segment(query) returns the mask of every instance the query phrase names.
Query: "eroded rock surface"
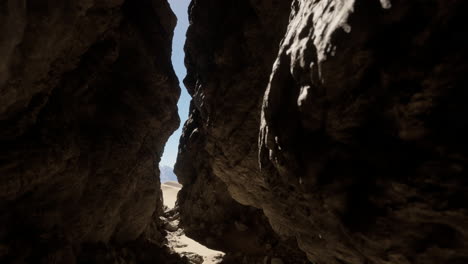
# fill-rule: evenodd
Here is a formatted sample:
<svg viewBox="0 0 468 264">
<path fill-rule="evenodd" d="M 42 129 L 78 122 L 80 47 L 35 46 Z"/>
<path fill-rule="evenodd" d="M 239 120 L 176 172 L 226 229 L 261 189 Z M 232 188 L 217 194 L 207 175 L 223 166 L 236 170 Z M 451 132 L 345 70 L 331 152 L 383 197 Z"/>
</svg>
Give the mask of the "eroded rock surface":
<svg viewBox="0 0 468 264">
<path fill-rule="evenodd" d="M 295 240 L 282 239 L 273 232 L 266 218 L 259 208 L 261 203 L 252 203 L 241 199 L 244 195 L 236 188 L 241 187 L 236 181 L 246 184 L 251 180 L 258 181 L 254 175 L 259 176 L 257 157 L 257 140 L 259 129 L 261 99 L 265 89 L 257 89 L 267 83 L 273 62 L 278 50 L 280 40 L 286 29 L 287 24 L 290 1 L 214 1 L 192 1 L 190 8 L 190 19 L 192 23 L 187 32 L 186 53 L 186 65 L 189 73 L 185 80 L 186 85 L 193 98 L 190 116 L 184 129 L 175 171 L 183 187 L 178 198 L 181 223 L 187 235 L 207 246 L 227 253 L 222 263 L 270 263 L 272 258 L 286 258 L 285 263 L 307 263 L 305 255 L 298 248 Z M 236 202 L 229 194 L 228 187 L 231 192 L 241 195 Z M 213 12 L 209 10 L 223 10 L 223 12 Z M 217 177 L 224 177 L 222 181 Z M 246 206 L 247 204 L 259 207 Z"/>
<path fill-rule="evenodd" d="M 291 239 L 283 239 L 275 234 L 261 210 L 250 206 L 241 205 L 230 196 L 224 183 L 212 174 L 198 174 L 196 182 L 183 189 L 184 193 L 179 193 L 178 201 L 180 216 L 180 224 L 188 236 L 209 247 L 226 253 L 221 263 L 227 263 L 264 264 L 276 257 L 286 259 L 285 263 L 308 263 L 305 254 L 298 249 L 296 241 Z"/>
<path fill-rule="evenodd" d="M 0 3 L 0 154 L 0 263 L 76 263 L 123 263 L 156 261 L 166 254 L 159 248 L 164 238 L 158 217 L 162 209 L 158 164 L 166 140 L 179 124 L 176 105 L 180 91 L 170 60 L 172 35 L 176 20 L 166 0 L 125 1 L 121 0 L 89 1 L 8 1 Z"/>
<path fill-rule="evenodd" d="M 191 6 L 191 24 L 186 45 L 188 74 L 185 83 L 193 98 L 190 119 L 185 125 L 176 172 L 184 186 L 180 194 L 182 221 L 190 206 L 202 206 L 204 199 L 232 205 L 232 201 L 216 192 L 223 190 L 217 180 L 222 180 L 230 194 L 237 202 L 262 209 L 275 231 L 282 236 L 297 239 L 299 246 L 314 263 L 340 264 L 387 263 L 415 264 L 468 263 L 468 215 L 467 200 L 468 122 L 465 117 L 468 112 L 467 42 L 464 11 L 468 8 L 466 1 L 317 0 L 269 1 L 225 1 L 195 0 Z M 188 228 L 197 223 L 187 215 L 185 224 Z M 216 210 L 217 206 L 205 208 L 207 215 Z M 221 7 L 224 12 L 213 12 Z"/>
</svg>

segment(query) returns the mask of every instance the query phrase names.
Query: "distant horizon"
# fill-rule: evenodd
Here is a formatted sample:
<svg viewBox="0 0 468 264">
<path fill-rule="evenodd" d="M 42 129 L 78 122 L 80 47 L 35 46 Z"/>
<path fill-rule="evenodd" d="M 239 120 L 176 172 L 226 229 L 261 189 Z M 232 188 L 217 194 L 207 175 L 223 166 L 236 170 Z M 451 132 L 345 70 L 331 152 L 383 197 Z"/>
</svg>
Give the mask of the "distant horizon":
<svg viewBox="0 0 468 264">
<path fill-rule="evenodd" d="M 166 165 L 161 165 L 159 166 L 160 172 L 160 181 L 161 183 L 169 181 L 173 181 L 178 182 L 178 179 L 174 172 L 174 168 Z"/>
<path fill-rule="evenodd" d="M 185 54 L 183 49 L 186 37 L 185 34 L 189 25 L 188 18 L 188 6 L 191 0 L 169 0 L 169 3 L 178 20 L 174 35 L 172 47 L 172 63 L 176 74 L 179 80 L 181 91 L 181 95 L 178 104 L 178 113 L 181 121 L 180 126 L 171 136 L 165 146 L 164 152 L 161 158 L 160 165 L 166 166 L 174 168 L 178 152 L 179 140 L 181 136 L 183 126 L 188 117 L 189 111 L 189 107 L 191 98 L 182 82 L 186 74 L 186 69 L 184 63 Z"/>
</svg>

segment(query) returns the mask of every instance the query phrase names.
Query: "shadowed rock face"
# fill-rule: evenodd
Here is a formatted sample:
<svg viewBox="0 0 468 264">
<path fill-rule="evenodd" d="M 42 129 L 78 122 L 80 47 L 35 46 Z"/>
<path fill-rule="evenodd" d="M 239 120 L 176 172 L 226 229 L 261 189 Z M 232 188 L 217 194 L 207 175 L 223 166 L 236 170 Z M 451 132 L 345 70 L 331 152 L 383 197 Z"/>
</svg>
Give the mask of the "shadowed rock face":
<svg viewBox="0 0 468 264">
<path fill-rule="evenodd" d="M 247 184 L 251 180 L 258 181 L 254 175 L 260 175 L 257 164 L 257 140 L 259 129 L 260 107 L 264 89 L 258 89 L 267 83 L 274 59 L 278 51 L 278 44 L 285 31 L 289 14 L 283 10 L 289 10 L 290 1 L 193 1 L 189 9 L 191 24 L 187 32 L 186 53 L 186 65 L 189 73 L 185 80 L 186 85 L 193 98 L 189 120 L 185 124 L 175 171 L 184 188 L 179 192 L 178 202 L 182 225 L 187 235 L 210 247 L 227 253 L 223 263 L 264 263 L 265 258 L 268 264 L 275 257 L 283 259 L 285 263 L 307 263 L 306 255 L 299 250 L 295 240 L 284 241 L 274 233 L 260 209 L 240 204 L 229 195 L 228 189 L 236 191 L 236 180 Z M 223 12 L 213 12 L 207 10 L 223 10 Z"/>
<path fill-rule="evenodd" d="M 176 171 L 184 187 L 178 196 L 182 223 L 188 234 L 207 245 L 228 252 L 225 263 L 304 263 L 306 257 L 315 263 L 340 264 L 413 264 L 468 263 L 468 174 L 468 118 L 467 36 L 465 18 L 468 2 L 464 0 L 289 0 L 193 0 L 190 9 L 191 25 L 187 35 L 187 87 L 193 98 L 190 117 L 184 128 Z M 165 0 L 7 1 L 0 3 L 0 200 L 0 263 L 175 263 L 180 261 L 162 249 L 163 232 L 159 218 L 162 208 L 158 163 L 166 140 L 179 123 L 175 108 L 180 89 L 170 63 L 170 47 L 175 19 Z"/>
<path fill-rule="evenodd" d="M 287 240 L 281 239 L 271 228 L 266 218 L 260 209 L 242 205 L 231 198 L 224 183 L 212 174 L 197 174 L 197 181 L 184 187 L 184 193 L 179 193 L 178 202 L 178 209 L 181 213 L 180 220 L 186 234 L 209 247 L 226 253 L 222 263 L 242 263 L 251 264 L 258 263 L 263 264 L 265 260 L 269 261 L 274 258 L 284 259 L 284 263 L 308 263 L 305 254 L 298 249 L 296 241 L 291 239 Z"/>
<path fill-rule="evenodd" d="M 3 1 L 0 6 L 0 166 L 0 263 L 49 262 L 53 260 L 62 263 L 86 262 L 113 263 L 122 255 L 128 260 L 153 261 L 159 258 L 158 248 L 163 238 L 158 216 L 162 209 L 158 164 L 166 140 L 179 124 L 176 105 L 180 90 L 170 62 L 172 33 L 176 20 L 166 0 L 124 1 L 29 1 Z M 145 248 L 153 253 L 142 253 Z"/>
<path fill-rule="evenodd" d="M 467 163 L 468 159 L 468 122 L 465 117 L 468 113 L 467 40 L 464 25 L 467 2 L 462 0 L 404 1 L 294 0 L 291 5 L 285 1 L 224 1 L 196 0 L 191 4 L 191 20 L 186 47 L 188 75 L 185 82 L 193 98 L 190 118 L 184 128 L 176 170 L 179 179 L 184 185 L 179 197 L 183 224 L 189 229 L 197 223 L 188 216 L 190 205 L 198 206 L 201 200 L 215 200 L 232 206 L 233 202 L 216 192 L 223 187 L 210 188 L 218 179 L 222 181 L 233 198 L 240 203 L 262 209 L 275 231 L 282 236 L 296 238 L 299 246 L 314 263 L 340 264 L 383 263 L 421 264 L 426 263 L 468 263 Z"/>
</svg>

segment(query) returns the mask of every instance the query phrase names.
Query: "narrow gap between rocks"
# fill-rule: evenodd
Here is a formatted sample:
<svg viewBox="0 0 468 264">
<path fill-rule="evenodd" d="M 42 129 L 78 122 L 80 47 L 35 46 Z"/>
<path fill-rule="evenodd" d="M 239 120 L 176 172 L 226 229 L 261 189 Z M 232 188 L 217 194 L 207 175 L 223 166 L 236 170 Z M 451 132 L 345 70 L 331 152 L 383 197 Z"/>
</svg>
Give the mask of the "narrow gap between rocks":
<svg viewBox="0 0 468 264">
<path fill-rule="evenodd" d="M 179 214 L 175 206 L 178 192 L 182 187 L 173 171 L 174 165 L 177 158 L 179 140 L 181 136 L 183 126 L 188 117 L 190 101 L 191 99 L 183 83 L 183 79 L 186 74 L 186 69 L 184 63 L 184 47 L 186 36 L 186 32 L 189 24 L 188 19 L 188 7 L 191 0 L 169 0 L 171 7 L 177 18 L 177 25 L 175 29 L 172 47 L 172 61 L 175 72 L 179 80 L 181 88 L 181 94 L 178 104 L 178 112 L 181 122 L 181 126 L 171 136 L 165 146 L 164 153 L 159 164 L 161 185 L 163 196 L 165 210 L 164 214 L 161 218 L 165 223 L 167 234 L 168 247 L 179 255 L 187 257 L 191 263 L 215 264 L 221 262 L 224 255 L 223 252 L 212 250 L 202 245 L 186 236 L 183 229 L 179 227 Z"/>
</svg>

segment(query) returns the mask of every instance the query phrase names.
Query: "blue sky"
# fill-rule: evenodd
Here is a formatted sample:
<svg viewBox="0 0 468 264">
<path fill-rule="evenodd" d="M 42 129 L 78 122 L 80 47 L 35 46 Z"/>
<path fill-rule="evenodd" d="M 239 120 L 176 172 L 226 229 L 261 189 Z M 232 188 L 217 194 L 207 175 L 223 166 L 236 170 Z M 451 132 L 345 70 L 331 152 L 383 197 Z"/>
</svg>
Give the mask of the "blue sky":
<svg viewBox="0 0 468 264">
<path fill-rule="evenodd" d="M 186 74 L 186 69 L 184 63 L 184 53 L 183 46 L 184 48 L 186 30 L 189 24 L 188 19 L 188 6 L 191 0 L 169 0 L 169 2 L 173 11 L 176 15 L 178 20 L 174 35 L 172 50 L 172 63 L 177 76 L 179 78 L 181 89 L 181 96 L 178 103 L 178 112 L 181 120 L 181 124 L 178 130 L 174 132 L 166 144 L 164 153 L 161 159 L 160 165 L 163 165 L 173 167 L 177 157 L 179 140 L 184 122 L 187 120 L 189 108 L 189 105 L 191 98 L 188 94 L 184 86 L 182 81 Z"/>
</svg>

